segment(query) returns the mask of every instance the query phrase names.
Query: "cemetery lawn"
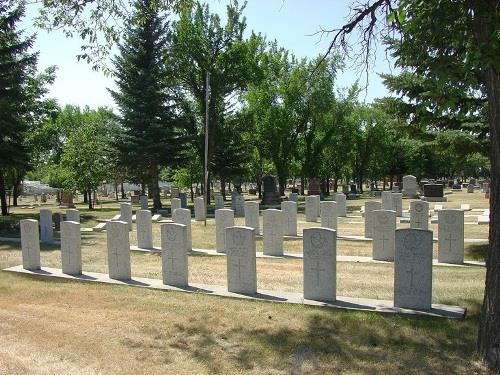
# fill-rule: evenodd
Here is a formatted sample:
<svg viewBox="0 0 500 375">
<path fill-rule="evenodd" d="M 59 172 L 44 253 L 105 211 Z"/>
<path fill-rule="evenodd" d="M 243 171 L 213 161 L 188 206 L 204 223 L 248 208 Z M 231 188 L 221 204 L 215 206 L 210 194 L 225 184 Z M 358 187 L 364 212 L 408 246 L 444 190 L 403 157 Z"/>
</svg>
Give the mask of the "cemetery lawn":
<svg viewBox="0 0 500 375">
<path fill-rule="evenodd" d="M 357 373 L 456 374 L 488 373 L 481 365 L 475 353 L 475 340 L 484 285 L 485 268 L 479 267 L 438 267 L 433 267 L 433 302 L 464 306 L 469 310 L 465 319 L 420 318 L 232 299 L 204 295 L 141 289 L 132 287 L 51 280 L 0 272 L 0 374 L 160 374 L 249 373 L 260 374 Z M 392 299 L 393 269 L 392 264 L 376 264 L 339 262 L 337 266 L 337 294 L 343 296 Z M 258 288 L 302 292 L 302 261 L 298 259 L 269 259 L 257 258 Z M 226 285 L 226 262 L 224 257 L 189 256 L 189 278 L 191 282 Z M 107 272 L 105 233 L 82 233 L 83 271 Z M 161 279 L 161 264 L 159 255 L 132 252 L 132 276 Z M 465 225 L 466 237 L 485 240 L 466 244 L 466 259 L 484 260 L 488 226 Z M 207 229 L 200 223 L 193 223 L 193 245 L 198 248 L 214 248 L 215 238 L 213 222 L 209 220 Z M 20 243 L 0 242 L 0 269 L 21 264 Z M 105 202 L 102 211 L 88 212 L 81 205 L 83 227 L 93 226 L 97 217 L 111 218 L 119 210 L 115 202 Z M 371 243 L 340 240 L 337 248 L 340 255 L 371 255 Z M 59 245 L 43 246 L 41 254 L 42 266 L 61 268 Z M 350 215 L 339 222 L 339 235 L 349 230 L 359 235 L 363 233 L 363 224 L 349 224 L 357 220 Z M 302 245 L 300 241 L 285 241 L 285 252 L 301 252 Z M 36 217 L 37 210 L 17 209 L 15 217 Z M 155 245 L 159 245 L 159 224 L 153 224 Z M 17 234 L 11 228 L 0 235 L 12 237 Z M 471 196 L 464 195 L 467 203 L 476 208 Z M 131 232 L 131 244 L 135 244 L 135 232 Z M 262 250 L 262 241 L 258 240 L 257 250 Z M 301 223 L 299 228 L 315 225 Z M 347 203 L 361 205 L 361 200 Z M 452 200 L 448 205 L 460 206 Z M 302 212 L 298 219 L 304 221 Z"/>
</svg>

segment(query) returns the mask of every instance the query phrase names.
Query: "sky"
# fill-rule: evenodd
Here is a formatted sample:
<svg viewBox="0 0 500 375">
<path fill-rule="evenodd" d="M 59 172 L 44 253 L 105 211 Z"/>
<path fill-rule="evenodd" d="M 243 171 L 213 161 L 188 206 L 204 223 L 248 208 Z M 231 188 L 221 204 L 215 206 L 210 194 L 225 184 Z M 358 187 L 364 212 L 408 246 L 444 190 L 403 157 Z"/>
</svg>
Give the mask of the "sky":
<svg viewBox="0 0 500 375">
<path fill-rule="evenodd" d="M 279 45 L 291 51 L 295 56 L 313 58 L 326 51 L 329 44 L 328 36 L 312 35 L 322 28 L 326 29 L 341 26 L 349 13 L 349 5 L 353 0 L 249 0 L 244 12 L 247 22 L 247 32 L 255 31 L 266 35 L 268 40 L 277 40 Z M 39 70 L 54 65 L 58 67 L 56 80 L 50 89 L 49 97 L 56 98 L 60 105 L 71 104 L 90 107 L 107 106 L 116 108 L 107 88 L 115 88 L 113 77 L 107 77 L 101 72 L 92 71 L 91 66 L 83 61 L 77 61 L 76 55 L 80 53 L 81 40 L 77 38 L 67 38 L 59 31 L 49 32 L 35 28 L 32 21 L 37 11 L 37 5 L 30 5 L 22 25 L 27 34 L 37 33 L 37 39 L 33 50 L 39 51 Z M 376 60 L 369 72 L 368 87 L 361 93 L 360 100 L 370 102 L 375 98 L 389 95 L 377 73 L 390 72 L 392 67 L 384 52 L 383 46 L 379 46 L 377 51 Z M 345 70 L 338 78 L 338 88 L 350 87 L 357 79 L 365 87 L 366 81 L 366 73 L 354 67 L 352 62 L 347 61 Z M 224 16 L 228 0 L 209 0 L 210 10 Z"/>
</svg>

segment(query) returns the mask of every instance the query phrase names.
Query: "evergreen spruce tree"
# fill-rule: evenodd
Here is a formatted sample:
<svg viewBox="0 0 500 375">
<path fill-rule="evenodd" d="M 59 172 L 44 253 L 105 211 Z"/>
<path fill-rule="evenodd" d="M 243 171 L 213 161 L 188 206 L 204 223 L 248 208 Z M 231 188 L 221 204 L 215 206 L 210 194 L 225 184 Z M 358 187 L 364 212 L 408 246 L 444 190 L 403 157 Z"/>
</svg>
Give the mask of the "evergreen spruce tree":
<svg viewBox="0 0 500 375">
<path fill-rule="evenodd" d="M 128 33 L 119 47 L 120 55 L 114 59 L 114 71 L 118 91 L 110 91 L 119 108 L 122 133 L 118 138 L 116 146 L 121 155 L 122 162 L 134 175 L 143 176 L 148 180 L 149 192 L 153 197 L 153 205 L 155 209 L 161 208 L 160 194 L 158 181 L 160 168 L 166 166 L 174 166 L 179 160 L 183 144 L 181 140 L 181 120 L 173 94 L 171 74 L 166 58 L 166 52 L 169 42 L 169 27 L 160 14 L 158 0 L 140 0 L 135 3 L 135 11 L 128 23 Z"/>
<path fill-rule="evenodd" d="M 20 31 L 16 30 L 16 25 L 24 15 L 24 2 L 21 2 L 15 7 L 6 3 L 0 3 L 0 198 L 2 215 L 7 215 L 8 211 L 6 195 L 6 175 L 17 168 L 23 169 L 29 162 L 29 151 L 25 144 L 25 135 L 28 129 L 27 112 L 31 98 L 29 91 L 30 87 L 30 82 L 36 73 L 37 54 L 28 52 L 34 41 L 34 36 L 24 38 Z"/>
</svg>

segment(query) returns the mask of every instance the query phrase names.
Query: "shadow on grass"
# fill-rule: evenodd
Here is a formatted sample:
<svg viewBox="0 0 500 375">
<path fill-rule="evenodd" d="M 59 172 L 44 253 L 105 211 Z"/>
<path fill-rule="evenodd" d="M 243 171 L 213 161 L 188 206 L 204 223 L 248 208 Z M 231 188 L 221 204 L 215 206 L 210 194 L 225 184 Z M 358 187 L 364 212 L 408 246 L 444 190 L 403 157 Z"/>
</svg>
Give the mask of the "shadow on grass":
<svg viewBox="0 0 500 375">
<path fill-rule="evenodd" d="M 466 248 L 465 252 L 468 257 L 473 260 L 480 261 L 485 261 L 487 260 L 487 256 L 489 245 L 490 244 L 471 244 L 466 247 Z"/>
</svg>

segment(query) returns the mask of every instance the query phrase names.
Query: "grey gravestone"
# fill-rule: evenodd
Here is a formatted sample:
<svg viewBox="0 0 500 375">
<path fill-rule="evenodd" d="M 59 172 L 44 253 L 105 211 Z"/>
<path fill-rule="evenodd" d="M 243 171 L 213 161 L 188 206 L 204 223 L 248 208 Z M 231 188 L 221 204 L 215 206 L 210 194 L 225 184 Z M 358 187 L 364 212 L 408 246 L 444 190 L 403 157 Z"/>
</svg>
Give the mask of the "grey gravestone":
<svg viewBox="0 0 500 375">
<path fill-rule="evenodd" d="M 180 192 L 179 197 L 181 201 L 181 208 L 187 208 L 187 194 L 185 193 L 181 193 Z"/>
<path fill-rule="evenodd" d="M 76 209 L 67 209 L 66 212 L 66 221 L 71 221 L 80 223 L 80 214 L 78 210 Z"/>
<path fill-rule="evenodd" d="M 256 243 L 254 229 L 240 226 L 235 226 L 226 229 L 227 249 L 227 273 L 228 291 L 234 293 L 253 294 L 257 293 L 256 260 Z"/>
<path fill-rule="evenodd" d="M 322 201 L 321 204 L 321 227 L 326 228 L 337 230 L 337 203 L 333 201 Z"/>
<path fill-rule="evenodd" d="M 410 228 L 415 229 L 421 229 L 426 230 L 428 229 L 429 213 L 429 203 L 425 201 L 411 201 L 410 204 Z"/>
<path fill-rule="evenodd" d="M 284 223 L 284 235 L 289 236 L 297 236 L 297 203 L 292 201 L 286 201 L 281 203 L 281 209 L 283 213 Z"/>
<path fill-rule="evenodd" d="M 364 215 L 365 219 L 365 238 L 372 238 L 373 236 L 374 216 L 373 211 L 377 210 L 381 210 L 381 202 L 379 201 L 366 201 L 365 204 L 365 211 Z"/>
<path fill-rule="evenodd" d="M 215 201 L 214 206 L 215 204 L 215 210 L 219 209 L 223 209 L 224 207 L 224 200 L 222 195 L 216 195 L 215 197 Z"/>
<path fill-rule="evenodd" d="M 171 198 L 179 198 L 180 190 L 179 188 L 172 188 L 171 191 Z"/>
<path fill-rule="evenodd" d="M 127 222 L 129 230 L 132 230 L 132 205 L 129 203 L 120 203 L 120 216 L 119 220 L 122 221 Z"/>
<path fill-rule="evenodd" d="M 394 238 L 396 227 L 396 215 L 395 211 L 389 210 L 376 210 L 372 212 L 374 216 L 373 235 L 373 260 L 392 261 L 394 260 L 395 246 L 395 236 Z"/>
<path fill-rule="evenodd" d="M 336 301 L 336 230 L 325 228 L 306 228 L 303 232 L 303 268 L 304 290 L 304 298 L 313 300 L 332 301 Z"/>
<path fill-rule="evenodd" d="M 283 256 L 283 241 L 284 223 L 283 214 L 281 210 L 272 209 L 268 209 L 263 211 L 263 251 L 264 255 Z"/>
<path fill-rule="evenodd" d="M 317 201 L 315 197 L 316 196 L 306 196 L 305 199 L 305 216 L 306 222 L 316 222 L 317 220 L 318 215 L 318 211 L 316 207 Z"/>
<path fill-rule="evenodd" d="M 234 212 L 235 210 L 235 216 L 238 217 L 244 217 L 245 215 L 244 207 L 245 201 L 243 195 L 239 194 L 237 195 L 236 195 L 234 199 L 235 205 Z"/>
<path fill-rule="evenodd" d="M 411 198 L 415 198 L 417 194 L 417 180 L 415 176 L 411 175 L 407 175 L 403 177 L 403 196 Z"/>
<path fill-rule="evenodd" d="M 142 210 L 147 210 L 148 208 L 148 196 L 146 195 L 141 195 L 139 199 L 140 206 Z"/>
<path fill-rule="evenodd" d="M 403 216 L 402 215 L 402 200 L 403 194 L 401 193 L 392 193 L 392 211 L 393 209 L 396 213 L 396 216 L 399 217 Z"/>
<path fill-rule="evenodd" d="M 335 196 L 335 200 L 337 204 L 337 212 L 339 217 L 345 217 L 347 216 L 346 199 L 346 195 L 342 193 L 336 193 Z"/>
<path fill-rule="evenodd" d="M 20 221 L 21 242 L 22 254 L 22 258 L 23 268 L 29 270 L 35 271 L 40 269 L 40 245 L 38 225 L 38 221 L 33 219 L 24 219 Z"/>
<path fill-rule="evenodd" d="M 394 306 L 402 308 L 426 310 L 431 309 L 432 299 L 432 260 L 433 238 L 432 231 L 428 230 L 414 229 L 398 229 L 396 232 L 396 249 L 394 269 Z"/>
<path fill-rule="evenodd" d="M 385 210 L 393 210 L 393 205 L 392 192 L 388 191 L 382 191 L 381 195 L 382 199 L 382 209 Z"/>
<path fill-rule="evenodd" d="M 106 227 L 107 233 L 107 243 L 108 259 L 109 275 L 110 279 L 127 280 L 131 278 L 130 248 L 128 223 L 124 221 L 112 221 L 107 223 Z"/>
<path fill-rule="evenodd" d="M 172 215 L 172 219 L 174 223 L 177 223 L 185 225 L 187 234 L 186 248 L 187 252 L 192 250 L 192 246 L 191 223 L 191 212 L 189 209 L 179 208 L 174 211 Z"/>
<path fill-rule="evenodd" d="M 464 213 L 462 210 L 446 209 L 438 211 L 438 262 L 445 263 L 462 264 L 464 260 Z"/>
<path fill-rule="evenodd" d="M 198 197 L 194 199 L 194 205 L 195 221 L 204 221 L 206 218 L 205 204 L 204 197 Z"/>
<path fill-rule="evenodd" d="M 176 209 L 181 208 L 181 200 L 178 198 L 172 198 L 171 201 L 171 210 L 172 214 Z"/>
<path fill-rule="evenodd" d="M 255 201 L 246 201 L 244 203 L 245 225 L 247 227 L 253 228 L 254 229 L 256 234 L 260 234 L 259 211 L 259 203 Z M 234 226 L 234 223 L 233 225 L 230 226 Z"/>
<path fill-rule="evenodd" d="M 298 202 L 298 193 L 291 192 L 293 193 L 290 193 L 289 197 L 289 201 Z"/>
<path fill-rule="evenodd" d="M 187 241 L 187 229 L 185 225 L 176 223 L 168 223 L 160 225 L 161 235 L 162 267 L 163 284 L 179 287 L 184 287 L 188 285 L 188 270 Z"/>
<path fill-rule="evenodd" d="M 234 226 L 234 211 L 230 209 L 220 209 L 215 211 L 216 233 L 216 251 L 219 253 L 226 253 L 226 229 L 229 227 Z"/>
<path fill-rule="evenodd" d="M 137 238 L 138 248 L 151 249 L 153 248 L 152 219 L 151 211 L 147 210 L 138 210 L 136 213 Z"/>
<path fill-rule="evenodd" d="M 44 208 L 40 209 L 40 238 L 41 242 L 46 243 L 50 243 L 54 240 L 53 239 L 52 213 L 50 209 L 49 209 Z"/>
<path fill-rule="evenodd" d="M 62 269 L 63 273 L 71 275 L 80 275 L 82 272 L 81 240 L 80 224 L 78 222 L 66 221 L 61 222 L 61 247 Z"/>
</svg>

